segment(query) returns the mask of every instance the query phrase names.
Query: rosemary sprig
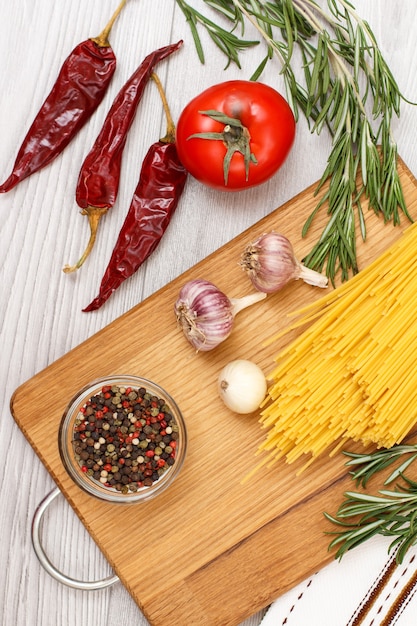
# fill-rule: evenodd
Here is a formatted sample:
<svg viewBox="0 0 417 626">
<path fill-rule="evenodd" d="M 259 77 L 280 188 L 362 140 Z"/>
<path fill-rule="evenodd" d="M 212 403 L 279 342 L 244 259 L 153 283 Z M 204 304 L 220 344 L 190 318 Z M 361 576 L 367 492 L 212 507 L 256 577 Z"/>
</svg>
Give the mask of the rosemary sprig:
<svg viewBox="0 0 417 626">
<path fill-rule="evenodd" d="M 406 457 L 389 475 L 385 481 L 384 487 L 400 479 L 402 483 L 396 485 L 395 489 L 380 489 L 376 495 L 356 491 L 347 491 L 344 495 L 344 499 L 335 516 L 324 513 L 327 519 L 344 530 L 328 533 L 336 535 L 329 545 L 329 549 L 337 547 L 336 558 L 340 558 L 349 550 L 377 534 L 394 537 L 388 551 L 397 548 L 396 561 L 401 564 L 408 549 L 417 543 L 417 483 L 405 475 L 405 471 L 417 458 L 417 445 L 407 445 L 403 444 L 368 454 L 344 453 L 351 458 L 347 466 L 357 468 L 350 473 L 357 484 L 366 487 L 370 478 L 399 460 L 405 455 Z M 354 517 L 354 522 L 347 521 Z"/>
<path fill-rule="evenodd" d="M 361 239 L 366 239 L 366 221 L 362 206 L 363 198 L 367 198 L 370 209 L 383 216 L 384 221 L 399 224 L 401 212 L 411 221 L 406 206 L 397 169 L 397 147 L 391 132 L 392 118 L 400 115 L 400 103 L 404 98 L 384 58 L 369 24 L 362 20 L 348 0 L 327 0 L 327 10 L 314 0 L 201 0 L 215 15 L 230 25 L 230 29 L 223 28 L 194 9 L 184 0 L 176 0 L 190 24 L 200 60 L 204 59 L 197 25 L 206 28 L 215 43 L 227 57 L 228 64 L 233 63 L 240 67 L 239 52 L 257 42 L 239 39 L 234 33 L 238 28 L 243 34 L 245 22 L 249 21 L 256 29 L 266 47 L 266 55 L 250 79 L 257 80 L 268 62 L 274 57 L 279 60 L 287 98 L 298 121 L 301 111 L 308 121 L 312 133 L 320 134 L 325 126 L 332 136 L 332 145 L 326 167 L 317 189 L 317 194 L 321 194 L 316 207 L 305 223 L 302 233 L 305 237 L 319 210 L 327 210 L 328 221 L 317 242 L 303 261 L 308 266 L 326 273 L 332 282 L 340 270 L 342 281 L 358 271 L 356 251 L 357 239 L 355 220 L 357 214 Z M 298 79 L 295 64 L 295 49 L 301 53 L 303 80 Z M 357 183 L 357 172 L 360 168 L 363 182 Z M 326 181 L 329 186 L 327 192 L 322 191 Z"/>
<path fill-rule="evenodd" d="M 221 27 L 193 8 L 183 0 L 175 0 L 181 9 L 191 30 L 199 59 L 201 63 L 205 63 L 205 57 L 201 41 L 198 32 L 198 24 L 202 25 L 207 31 L 213 41 L 220 50 L 224 53 L 228 60 L 225 69 L 233 62 L 240 68 L 239 52 L 247 48 L 258 45 L 259 41 L 244 40 L 238 37 L 231 31 L 226 30 Z M 231 7 L 225 6 L 228 4 L 221 1 L 207 0 L 206 4 L 210 5 L 236 25 L 240 25 L 243 31 L 244 24 L 242 19 L 233 8 L 233 2 Z"/>
</svg>

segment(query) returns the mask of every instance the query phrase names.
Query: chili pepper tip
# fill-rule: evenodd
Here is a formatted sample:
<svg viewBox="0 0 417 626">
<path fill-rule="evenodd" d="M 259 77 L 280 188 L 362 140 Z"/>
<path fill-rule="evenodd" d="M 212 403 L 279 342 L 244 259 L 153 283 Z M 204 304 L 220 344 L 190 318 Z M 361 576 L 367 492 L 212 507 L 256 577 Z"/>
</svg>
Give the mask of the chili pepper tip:
<svg viewBox="0 0 417 626">
<path fill-rule="evenodd" d="M 5 182 L 1 185 L 0 186 L 0 193 L 5 193 L 9 191 L 17 185 L 20 180 L 18 176 L 11 174 Z"/>
<path fill-rule="evenodd" d="M 81 311 L 83 312 L 91 312 L 99 309 L 104 302 L 99 296 L 95 297 L 90 304 Z"/>
</svg>

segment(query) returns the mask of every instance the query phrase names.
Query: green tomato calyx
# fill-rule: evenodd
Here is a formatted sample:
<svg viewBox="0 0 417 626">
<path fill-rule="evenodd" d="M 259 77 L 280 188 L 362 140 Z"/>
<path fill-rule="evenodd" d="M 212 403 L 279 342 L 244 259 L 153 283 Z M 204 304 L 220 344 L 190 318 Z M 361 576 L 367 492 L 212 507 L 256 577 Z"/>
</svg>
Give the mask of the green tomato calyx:
<svg viewBox="0 0 417 626">
<path fill-rule="evenodd" d="M 210 132 L 196 133 L 189 136 L 186 140 L 197 138 L 222 141 L 226 148 L 226 152 L 223 163 L 224 182 L 227 187 L 231 160 L 235 152 L 240 152 L 243 156 L 244 160 L 246 181 L 248 181 L 249 173 L 249 166 L 251 162 L 257 164 L 258 162 L 255 156 L 251 151 L 250 146 L 250 134 L 247 128 L 243 125 L 239 119 L 230 117 L 222 112 L 214 110 L 199 111 L 200 114 L 205 115 L 216 121 L 224 124 L 224 128 L 222 132 Z"/>
</svg>

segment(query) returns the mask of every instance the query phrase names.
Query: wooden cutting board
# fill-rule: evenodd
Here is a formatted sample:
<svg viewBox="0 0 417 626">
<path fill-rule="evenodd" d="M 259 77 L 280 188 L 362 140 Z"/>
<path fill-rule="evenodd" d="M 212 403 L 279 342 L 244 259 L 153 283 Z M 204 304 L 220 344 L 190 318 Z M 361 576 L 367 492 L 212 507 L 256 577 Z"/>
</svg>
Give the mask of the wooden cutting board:
<svg viewBox="0 0 417 626">
<path fill-rule="evenodd" d="M 274 356 L 291 337 L 287 336 L 278 344 L 263 347 L 263 342 L 289 323 L 285 315 L 324 293 L 299 281 L 236 316 L 234 332 L 219 348 L 207 353 L 196 353 L 177 327 L 172 308 L 181 286 L 188 280 L 199 277 L 210 280 L 231 297 L 241 297 L 253 289 L 237 262 L 245 245 L 261 233 L 274 229 L 290 238 L 300 260 L 316 240 L 326 220 L 325 210 L 320 212 L 307 239 L 301 239 L 301 227 L 315 205 L 314 185 L 275 211 L 18 388 L 11 399 L 11 410 L 16 422 L 150 623 L 155 626 L 232 626 L 240 623 L 334 558 L 328 550 L 330 524 L 323 518 L 323 510 L 335 514 L 345 489 L 352 486 L 341 455 L 320 458 L 301 476 L 296 475 L 297 466 L 280 462 L 270 469 L 264 468 L 243 485 L 241 479 L 259 462 L 254 453 L 265 436 L 255 414 L 241 417 L 228 411 L 216 394 L 216 381 L 221 368 L 236 357 L 254 360 L 267 373 L 272 369 Z M 79 489 L 68 476 L 60 460 L 57 441 L 60 420 L 68 401 L 84 385 L 97 377 L 114 374 L 133 374 L 154 380 L 169 392 L 181 407 L 188 428 L 189 444 L 185 464 L 175 483 L 155 500 L 127 506 L 100 502 Z M 385 225 L 369 211 L 367 243 L 358 243 L 360 267 L 364 267 L 399 236 L 408 223 L 404 217 L 401 228 Z M 417 219 L 417 182 L 401 160 L 399 170 L 409 211 Z"/>
</svg>

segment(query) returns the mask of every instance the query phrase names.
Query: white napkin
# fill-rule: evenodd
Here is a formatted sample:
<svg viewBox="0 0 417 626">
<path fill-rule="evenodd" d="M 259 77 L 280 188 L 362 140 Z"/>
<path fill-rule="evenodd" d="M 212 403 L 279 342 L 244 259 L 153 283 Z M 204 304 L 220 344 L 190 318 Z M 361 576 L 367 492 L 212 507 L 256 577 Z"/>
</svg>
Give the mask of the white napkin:
<svg viewBox="0 0 417 626">
<path fill-rule="evenodd" d="M 388 554 L 388 548 L 392 539 L 376 536 L 344 555 L 340 562 L 336 560 L 282 596 L 273 603 L 259 626 L 417 626 L 417 547 L 409 549 L 402 564 L 396 566 L 394 553 Z"/>
</svg>

